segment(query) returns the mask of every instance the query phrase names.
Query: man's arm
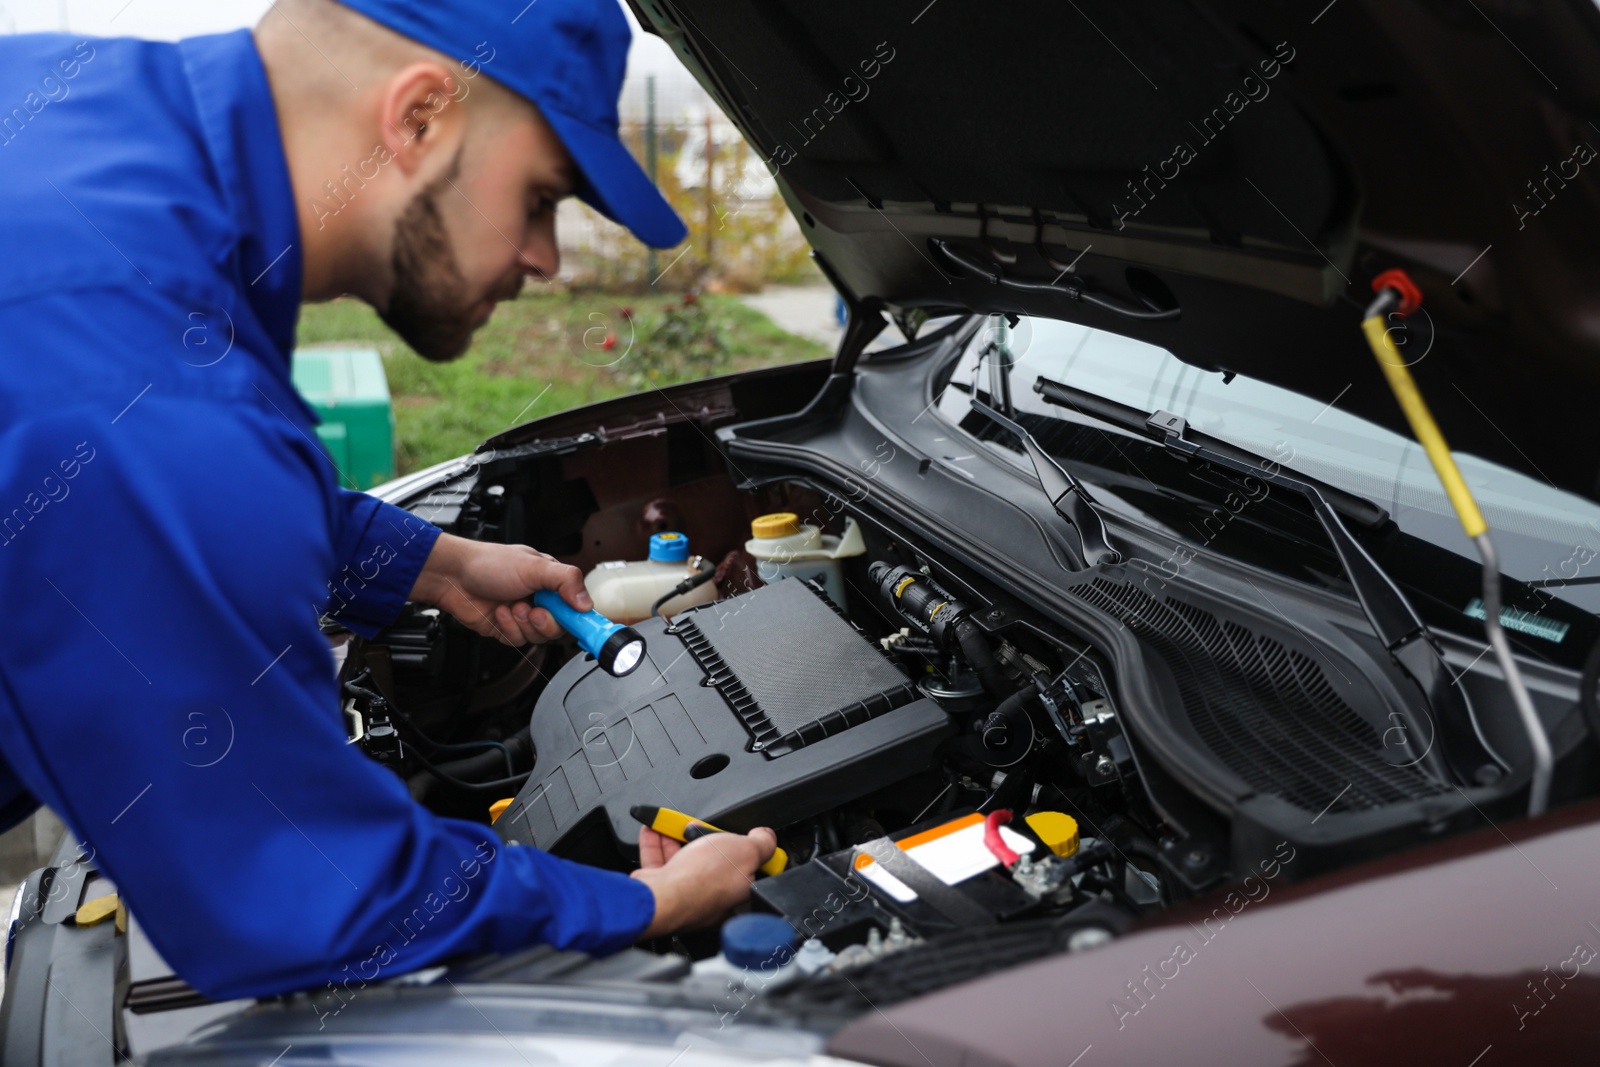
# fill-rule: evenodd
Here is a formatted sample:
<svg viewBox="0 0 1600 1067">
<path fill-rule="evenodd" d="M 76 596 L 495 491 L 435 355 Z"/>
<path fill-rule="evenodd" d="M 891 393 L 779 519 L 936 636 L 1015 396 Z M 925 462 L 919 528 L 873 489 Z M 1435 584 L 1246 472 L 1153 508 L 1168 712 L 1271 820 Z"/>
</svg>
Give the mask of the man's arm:
<svg viewBox="0 0 1600 1067">
<path fill-rule="evenodd" d="M 0 642 L 0 742 L 17 774 L 90 845 L 163 956 L 185 979 L 212 997 L 264 995 L 329 983 L 346 991 L 458 953 L 510 950 L 540 941 L 593 952 L 615 951 L 641 934 L 657 916 L 656 898 L 643 881 L 561 860 L 529 847 L 507 847 L 484 825 L 436 817 L 412 802 L 402 782 L 346 744 L 330 657 L 315 622 L 335 560 L 329 544 L 330 484 L 316 473 L 325 458 L 273 413 L 151 392 L 109 430 L 115 411 L 87 406 L 6 430 L 0 457 L 0 486 L 18 487 L 90 436 L 98 442 L 62 498 L 0 552 L 0 584 L 12 606 Z M 746 848 L 725 843 L 719 867 L 656 875 L 678 921 L 691 916 L 682 901 L 713 897 L 746 883 L 766 843 L 740 837 Z"/>
<path fill-rule="evenodd" d="M 528 546 L 480 543 L 448 534 L 439 537 L 410 594 L 411 599 L 441 607 L 475 632 L 513 646 L 549 641 L 563 633 L 549 612 L 532 606 L 527 599 L 535 589 L 557 590 L 569 604 L 582 612 L 594 607 L 585 587 L 582 572 Z"/>
<path fill-rule="evenodd" d="M 364 493 L 339 489 L 335 554 L 342 562 L 330 584 L 329 615 L 357 632 L 370 637 L 390 622 L 409 599 L 445 609 L 474 632 L 516 646 L 556 639 L 562 632 L 549 613 L 526 602 L 535 589 L 554 589 L 581 612 L 593 608 L 580 571 L 528 546 L 480 543 L 445 533 L 413 514 Z"/>
<path fill-rule="evenodd" d="M 365 493 L 340 488 L 335 495 L 332 538 L 335 566 L 328 581 L 327 614 L 361 635 L 371 637 L 393 620 L 408 599 L 442 531 L 419 517 Z"/>
</svg>

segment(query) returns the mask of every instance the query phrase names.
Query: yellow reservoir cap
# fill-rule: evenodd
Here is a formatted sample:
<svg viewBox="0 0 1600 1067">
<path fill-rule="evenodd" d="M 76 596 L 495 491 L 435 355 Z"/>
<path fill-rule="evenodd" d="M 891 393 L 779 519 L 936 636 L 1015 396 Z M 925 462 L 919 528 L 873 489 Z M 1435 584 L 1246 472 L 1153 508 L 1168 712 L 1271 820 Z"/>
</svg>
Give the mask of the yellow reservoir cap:
<svg viewBox="0 0 1600 1067">
<path fill-rule="evenodd" d="M 1068 857 L 1076 853 L 1079 847 L 1079 829 L 1076 820 L 1067 814 L 1055 811 L 1039 811 L 1026 815 L 1024 822 L 1057 857 Z"/>
<path fill-rule="evenodd" d="M 493 803 L 489 808 L 491 824 L 495 822 L 506 809 L 513 803 L 515 798 L 504 798 Z"/>
<path fill-rule="evenodd" d="M 760 539 L 772 539 L 790 536 L 800 532 L 800 522 L 797 514 L 789 512 L 764 515 L 753 520 L 751 524 L 752 537 Z"/>
</svg>

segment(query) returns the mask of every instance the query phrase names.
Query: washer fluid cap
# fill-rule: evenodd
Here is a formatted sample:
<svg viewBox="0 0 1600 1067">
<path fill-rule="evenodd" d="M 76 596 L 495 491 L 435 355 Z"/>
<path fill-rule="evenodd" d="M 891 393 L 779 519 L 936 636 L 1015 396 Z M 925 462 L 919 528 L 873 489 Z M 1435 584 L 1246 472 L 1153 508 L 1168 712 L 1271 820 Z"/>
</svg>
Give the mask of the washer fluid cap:
<svg viewBox="0 0 1600 1067">
<path fill-rule="evenodd" d="M 793 927 L 783 918 L 770 914 L 747 913 L 733 918 L 724 923 L 721 930 L 723 955 L 730 964 L 749 970 L 761 969 L 774 970 L 788 963 L 793 957 L 797 936 Z"/>
<path fill-rule="evenodd" d="M 1077 852 L 1080 844 L 1078 824 L 1072 816 L 1057 811 L 1036 811 L 1026 816 L 1024 820 L 1039 838 L 1056 856 L 1069 857 Z"/>
<path fill-rule="evenodd" d="M 801 528 L 798 515 L 791 512 L 784 512 L 765 515 L 754 519 L 751 524 L 752 536 L 761 539 L 772 539 L 790 536 L 799 533 Z"/>
<path fill-rule="evenodd" d="M 648 560 L 660 562 L 682 562 L 687 560 L 689 555 L 689 542 L 687 536 L 677 532 L 663 532 L 652 536 L 649 543 Z"/>
</svg>

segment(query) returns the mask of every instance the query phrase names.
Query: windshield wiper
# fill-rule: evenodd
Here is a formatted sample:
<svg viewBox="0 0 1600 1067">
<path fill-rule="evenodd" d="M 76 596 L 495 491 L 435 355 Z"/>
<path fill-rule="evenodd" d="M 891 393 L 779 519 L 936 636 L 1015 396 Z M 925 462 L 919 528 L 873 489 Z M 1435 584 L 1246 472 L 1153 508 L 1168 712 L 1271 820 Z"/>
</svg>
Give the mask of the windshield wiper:
<svg viewBox="0 0 1600 1067">
<path fill-rule="evenodd" d="M 1119 563 L 1123 558 L 1121 553 L 1111 546 L 1103 518 L 1085 486 L 1047 454 L 1027 430 L 1015 421 L 978 400 L 975 390 L 971 400 L 971 408 L 1012 433 L 1020 440 L 1032 463 L 1039 481 L 1055 512 L 1073 526 L 1079 535 L 1081 564 L 1085 567 Z"/>
<path fill-rule="evenodd" d="M 1375 524 L 1387 519 L 1386 513 L 1371 502 L 1291 471 L 1272 461 L 1227 444 L 1190 434 L 1185 418 L 1163 410 L 1147 414 L 1040 376 L 1034 388 L 1047 402 L 1080 411 L 1150 439 L 1181 456 L 1288 488 L 1304 496 L 1332 545 L 1367 619 L 1397 666 L 1419 689 L 1439 721 L 1418 761 L 1426 759 L 1436 772 L 1446 768 L 1462 782 L 1484 786 L 1501 778 L 1509 768 L 1488 742 L 1466 690 L 1455 680 L 1426 624 L 1394 582 L 1344 524 L 1341 511 L 1364 517 L 1376 511 Z M 1440 768 L 1432 750 L 1436 738 L 1445 768 Z"/>
<path fill-rule="evenodd" d="M 1033 389 L 1048 403 L 1084 414 L 1142 436 L 1162 440 L 1164 434 L 1150 427 L 1151 413 L 1039 376 Z M 1386 509 L 1366 498 L 1296 472 L 1289 472 L 1299 480 L 1315 486 L 1344 520 L 1367 530 L 1382 528 L 1391 517 Z M 1215 454 L 1231 456 L 1249 465 L 1248 476 L 1260 476 L 1263 467 L 1270 465 L 1281 470 L 1281 464 L 1219 440 L 1191 432 L 1188 436 Z M 1240 468 L 1234 464 L 1227 469 L 1237 472 Z"/>
</svg>

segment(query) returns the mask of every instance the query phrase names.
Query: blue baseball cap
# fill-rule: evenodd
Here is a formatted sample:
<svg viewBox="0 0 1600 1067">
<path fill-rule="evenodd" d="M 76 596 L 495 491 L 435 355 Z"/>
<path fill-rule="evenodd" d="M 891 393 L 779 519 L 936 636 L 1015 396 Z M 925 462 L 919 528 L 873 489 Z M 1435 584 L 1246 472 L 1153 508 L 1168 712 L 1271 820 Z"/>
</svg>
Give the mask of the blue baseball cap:
<svg viewBox="0 0 1600 1067">
<path fill-rule="evenodd" d="M 533 102 L 567 148 L 579 170 L 578 197 L 646 243 L 659 249 L 678 245 L 688 233 L 684 225 L 620 140 L 617 104 L 623 81 L 631 35 L 618 0 L 515 0 L 498 4 L 475 0 L 340 0 L 345 6 L 394 31 L 483 72 L 502 85 Z"/>
</svg>

